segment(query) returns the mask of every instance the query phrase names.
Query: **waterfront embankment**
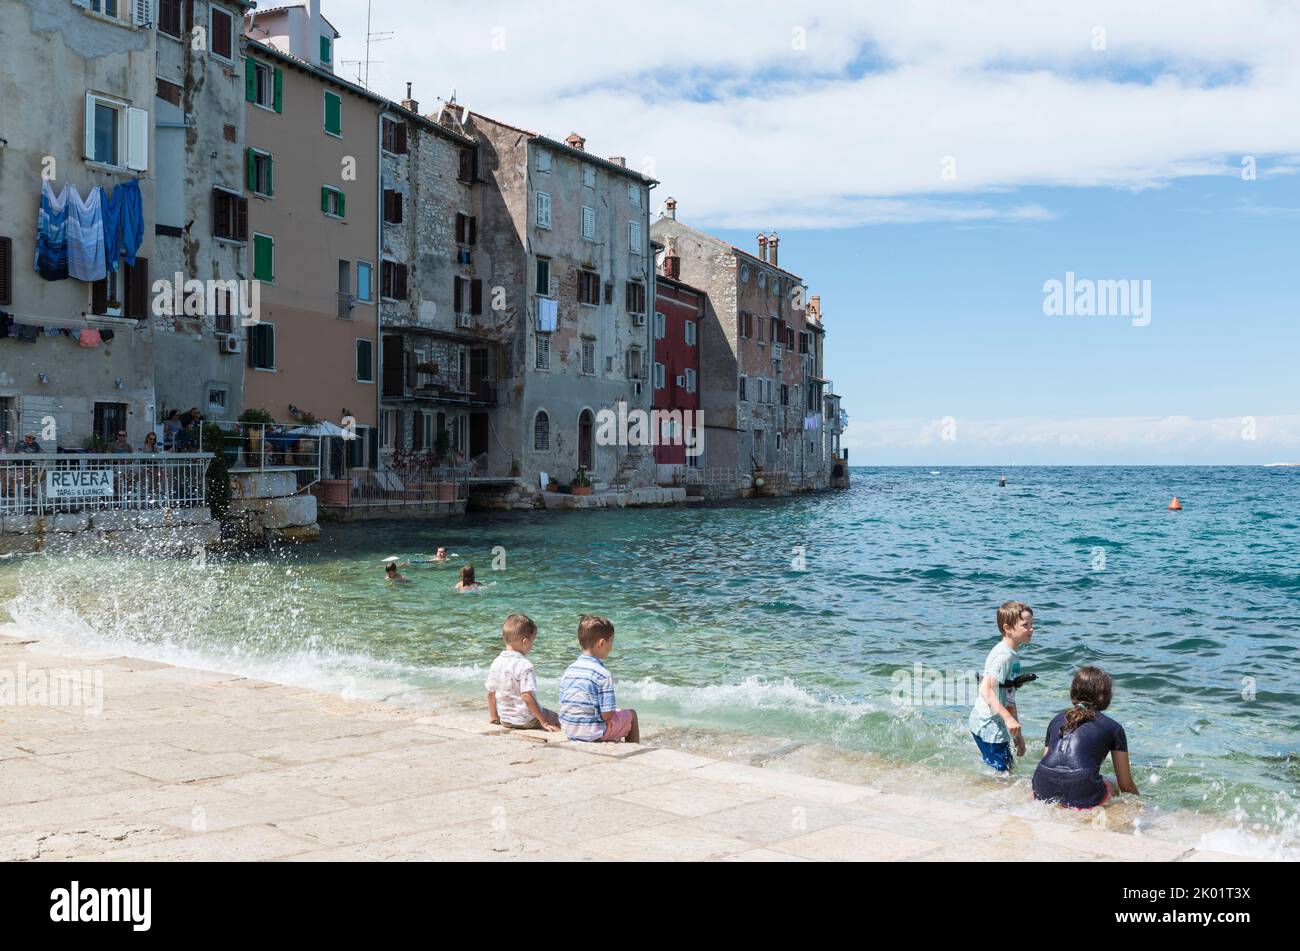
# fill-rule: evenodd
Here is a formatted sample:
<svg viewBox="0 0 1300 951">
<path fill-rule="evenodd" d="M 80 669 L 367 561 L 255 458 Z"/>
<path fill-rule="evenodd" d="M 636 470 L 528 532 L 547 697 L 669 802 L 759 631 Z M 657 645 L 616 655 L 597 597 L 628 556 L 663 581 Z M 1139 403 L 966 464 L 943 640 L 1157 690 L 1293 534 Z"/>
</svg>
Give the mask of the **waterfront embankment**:
<svg viewBox="0 0 1300 951">
<path fill-rule="evenodd" d="M 1010 841 L 1019 860 L 1210 861 L 1233 857 L 1071 822 L 1041 821 L 644 746 L 574 744 L 553 735 L 504 733 L 464 707 L 420 709 L 340 697 L 246 678 L 106 654 L 73 657 L 55 654 L 29 638 L 0 637 L 0 668 L 7 692 L 0 710 L 0 859 L 9 860 L 1003 860 Z"/>
</svg>

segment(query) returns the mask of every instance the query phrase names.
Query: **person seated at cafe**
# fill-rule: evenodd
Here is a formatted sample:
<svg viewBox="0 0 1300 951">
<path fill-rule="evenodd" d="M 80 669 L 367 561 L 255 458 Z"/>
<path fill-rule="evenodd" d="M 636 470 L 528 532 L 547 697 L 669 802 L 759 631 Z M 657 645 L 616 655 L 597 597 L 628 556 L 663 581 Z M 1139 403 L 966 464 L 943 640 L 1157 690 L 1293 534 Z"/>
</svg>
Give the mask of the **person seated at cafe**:
<svg viewBox="0 0 1300 951">
<path fill-rule="evenodd" d="M 108 452 L 115 453 L 132 453 L 134 450 L 127 441 L 127 433 L 123 430 L 118 430 L 115 441 L 110 447 Z"/>
<path fill-rule="evenodd" d="M 149 454 L 156 454 L 161 452 L 159 445 L 156 432 L 151 430 L 146 435 L 142 452 Z"/>
<path fill-rule="evenodd" d="M 183 429 L 179 410 L 172 409 L 163 424 L 164 434 L 164 444 L 170 448 L 176 448 L 178 439 Z"/>
<path fill-rule="evenodd" d="M 27 433 L 24 437 L 23 443 L 16 447 L 15 452 L 36 454 L 44 451 L 32 433 Z"/>
</svg>

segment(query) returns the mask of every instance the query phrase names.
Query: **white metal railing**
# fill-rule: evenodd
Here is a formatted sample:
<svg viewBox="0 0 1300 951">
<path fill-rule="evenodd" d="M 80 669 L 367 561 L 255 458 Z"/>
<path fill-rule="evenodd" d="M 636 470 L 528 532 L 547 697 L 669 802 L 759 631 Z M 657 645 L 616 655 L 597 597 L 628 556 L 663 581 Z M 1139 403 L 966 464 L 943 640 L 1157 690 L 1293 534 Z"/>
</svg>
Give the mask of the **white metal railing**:
<svg viewBox="0 0 1300 951">
<path fill-rule="evenodd" d="M 0 516 L 47 515 L 88 511 L 194 508 L 206 505 L 205 478 L 212 457 L 210 453 L 80 453 L 72 454 L 0 454 Z"/>
<path fill-rule="evenodd" d="M 225 433 L 220 449 L 230 469 L 235 472 L 278 470 L 293 470 L 296 475 L 298 492 L 321 480 L 321 447 L 324 430 L 320 424 L 304 425 L 296 423 L 281 424 L 239 423 L 238 430 Z M 203 447 L 216 451 L 217 447 Z"/>
<path fill-rule="evenodd" d="M 381 469 L 351 468 L 346 480 L 324 480 L 311 489 L 322 506 L 338 508 L 419 508 L 463 502 L 468 496 L 468 478 L 472 471 L 466 467 L 411 466 L 401 469 Z"/>
<path fill-rule="evenodd" d="M 735 485 L 740 477 L 737 468 L 717 467 L 702 467 L 698 468 L 685 466 L 680 469 L 680 480 L 683 485 Z"/>
</svg>

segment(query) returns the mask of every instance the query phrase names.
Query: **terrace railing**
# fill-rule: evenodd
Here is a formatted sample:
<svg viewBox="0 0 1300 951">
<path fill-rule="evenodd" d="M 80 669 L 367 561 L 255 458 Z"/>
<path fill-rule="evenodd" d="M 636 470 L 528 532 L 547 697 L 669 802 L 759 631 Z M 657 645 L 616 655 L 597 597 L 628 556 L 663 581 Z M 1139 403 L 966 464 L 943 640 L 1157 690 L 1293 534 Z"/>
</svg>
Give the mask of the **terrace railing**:
<svg viewBox="0 0 1300 951">
<path fill-rule="evenodd" d="M 198 508 L 206 505 L 205 478 L 212 456 L 208 453 L 134 453 L 0 454 L 0 516 L 41 516 L 92 511 Z"/>
<path fill-rule="evenodd" d="M 220 449 L 232 473 L 293 470 L 297 479 L 297 490 L 302 491 L 319 482 L 321 477 L 322 437 L 319 426 L 305 426 L 295 423 L 279 424 L 239 423 L 239 431 L 225 433 Z"/>
</svg>

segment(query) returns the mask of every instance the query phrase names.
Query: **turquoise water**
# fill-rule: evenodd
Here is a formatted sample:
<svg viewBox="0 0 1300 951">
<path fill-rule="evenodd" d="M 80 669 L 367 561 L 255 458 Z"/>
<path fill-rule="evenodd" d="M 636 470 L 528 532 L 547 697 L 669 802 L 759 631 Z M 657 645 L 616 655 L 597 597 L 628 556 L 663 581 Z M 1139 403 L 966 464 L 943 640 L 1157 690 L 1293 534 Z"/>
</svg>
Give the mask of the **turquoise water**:
<svg viewBox="0 0 1300 951">
<path fill-rule="evenodd" d="M 191 560 L 127 556 L 28 556 L 0 561 L 0 594 L 17 626 L 76 647 L 112 649 L 403 702 L 453 696 L 477 701 L 504 614 L 521 609 L 537 621 L 542 632 L 533 655 L 546 704 L 573 653 L 578 614 L 606 613 L 618 628 L 611 665 L 624 706 L 637 706 L 656 742 L 771 766 L 1014 810 L 1030 809 L 1026 768 L 1010 784 L 991 779 L 978 764 L 966 726 L 972 676 L 997 638 L 993 612 L 1004 599 L 1024 599 L 1036 610 L 1036 630 L 1022 665 L 1040 676 L 1018 698 L 1032 762 L 1049 718 L 1066 704 L 1070 675 L 1085 662 L 1103 665 L 1116 679 L 1112 714 L 1126 727 L 1141 797 L 1112 811 L 1111 825 L 1209 846 L 1291 858 L 1300 854 L 1300 656 L 1300 468 L 1033 468 L 1008 470 L 1009 486 L 997 488 L 998 469 L 856 469 L 849 492 L 698 508 L 482 514 L 442 523 L 389 522 L 328 526 L 319 545 L 257 556 Z M 410 566 L 408 585 L 388 585 L 378 564 L 384 556 L 429 553 L 440 544 L 459 555 L 449 566 Z M 473 562 L 487 587 L 469 595 L 452 591 L 456 567 Z M 1166 511 L 1173 494 L 1184 500 L 1184 512 Z"/>
</svg>

